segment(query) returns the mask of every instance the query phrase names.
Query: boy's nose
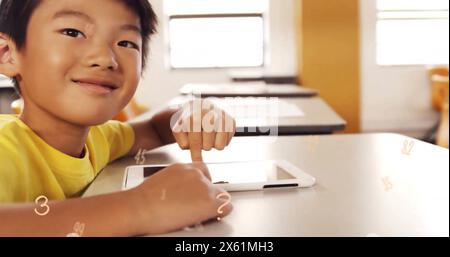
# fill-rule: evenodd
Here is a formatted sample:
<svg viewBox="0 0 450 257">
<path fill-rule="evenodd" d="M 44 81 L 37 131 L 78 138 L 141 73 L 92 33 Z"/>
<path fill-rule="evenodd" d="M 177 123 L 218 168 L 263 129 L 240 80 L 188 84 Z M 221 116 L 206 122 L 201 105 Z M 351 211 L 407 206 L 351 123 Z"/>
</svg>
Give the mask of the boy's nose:
<svg viewBox="0 0 450 257">
<path fill-rule="evenodd" d="M 98 47 L 89 54 L 86 59 L 87 65 L 90 67 L 98 67 L 102 69 L 106 69 L 115 70 L 118 68 L 118 63 L 116 59 L 116 57 L 113 51 L 108 47 L 104 46 L 102 47 Z"/>
</svg>

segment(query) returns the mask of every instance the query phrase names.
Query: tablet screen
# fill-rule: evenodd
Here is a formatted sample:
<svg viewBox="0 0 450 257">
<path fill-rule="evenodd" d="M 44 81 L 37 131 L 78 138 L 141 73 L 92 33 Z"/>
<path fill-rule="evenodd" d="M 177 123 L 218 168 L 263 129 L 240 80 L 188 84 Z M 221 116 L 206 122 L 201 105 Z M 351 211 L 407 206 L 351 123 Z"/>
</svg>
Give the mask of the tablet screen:
<svg viewBox="0 0 450 257">
<path fill-rule="evenodd" d="M 247 162 L 223 163 L 207 164 L 213 183 L 219 184 L 222 183 L 236 184 L 243 183 L 249 183 L 266 182 L 290 179 L 295 179 L 295 177 L 282 168 L 270 161 L 262 161 L 258 162 Z M 144 167 L 144 178 L 149 177 L 165 167 L 166 166 L 157 166 L 153 167 Z"/>
</svg>

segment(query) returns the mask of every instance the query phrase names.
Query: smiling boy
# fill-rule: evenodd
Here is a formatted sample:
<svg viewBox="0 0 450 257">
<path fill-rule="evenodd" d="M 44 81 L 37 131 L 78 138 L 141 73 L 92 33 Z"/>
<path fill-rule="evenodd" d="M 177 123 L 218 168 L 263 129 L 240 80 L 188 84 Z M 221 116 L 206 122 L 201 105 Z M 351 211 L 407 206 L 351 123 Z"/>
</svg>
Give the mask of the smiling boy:
<svg viewBox="0 0 450 257">
<path fill-rule="evenodd" d="M 222 111 L 215 108 L 212 122 L 217 131 L 205 130 L 204 125 L 197 117 L 205 117 L 204 109 L 198 114 L 187 108 L 176 124 L 183 127 L 190 126 L 190 131 L 172 131 L 170 121 L 176 110 L 162 111 L 149 120 L 137 123 L 122 123 L 109 120 L 125 107 L 134 94 L 145 66 L 150 37 L 155 32 L 156 17 L 148 0 L 2 0 L 0 8 L 0 73 L 12 78 L 24 101 L 24 107 L 20 116 L 0 115 L 0 235 L 63 236 L 70 232 L 75 222 L 82 222 L 86 225 L 84 236 L 118 236 L 165 233 L 216 217 L 218 209 L 225 201 L 215 197 L 223 191 L 212 184 L 206 167 L 196 161 L 202 161 L 201 151 L 215 148 L 221 150 L 229 144 L 235 132 L 235 121 Z M 175 164 L 154 175 L 137 188 L 127 191 L 88 198 L 76 198 L 107 164 L 123 156 L 133 156 L 141 149 L 150 149 L 177 142 L 182 149 L 190 149 L 194 164 Z M 48 204 L 49 213 L 44 216 L 36 215 L 34 200 L 42 195 L 51 200 Z M 160 194 L 164 189 L 167 194 L 165 201 L 160 201 Z M 224 216 L 231 212 L 231 205 L 226 205 Z M 190 132 L 198 124 L 202 130 Z"/>
</svg>

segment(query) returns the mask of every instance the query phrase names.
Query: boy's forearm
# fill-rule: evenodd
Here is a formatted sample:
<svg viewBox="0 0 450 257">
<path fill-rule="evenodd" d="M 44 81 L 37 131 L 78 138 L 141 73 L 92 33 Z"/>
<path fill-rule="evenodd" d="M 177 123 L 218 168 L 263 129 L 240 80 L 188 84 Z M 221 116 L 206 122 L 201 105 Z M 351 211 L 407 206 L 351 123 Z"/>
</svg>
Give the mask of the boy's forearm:
<svg viewBox="0 0 450 257">
<path fill-rule="evenodd" d="M 150 150 L 155 149 L 155 148 L 169 144 L 174 143 L 175 141 L 170 125 L 170 120 L 172 116 L 177 110 L 170 109 L 166 109 L 154 115 L 152 118 L 146 120 L 135 122 L 130 122 L 130 124 L 133 128 L 135 133 L 135 142 L 133 146 L 130 150 L 127 155 L 130 156 L 135 156 L 141 149 Z"/>
<path fill-rule="evenodd" d="M 179 110 L 177 109 L 166 109 L 161 112 L 155 115 L 151 120 L 151 124 L 155 130 L 159 137 L 162 144 L 163 145 L 171 144 L 175 142 L 175 138 L 174 138 L 170 124 L 171 117 Z"/>
<path fill-rule="evenodd" d="M 0 208 L 0 236 L 64 236 L 77 231 L 73 231 L 74 226 L 77 222 L 85 225 L 82 236 L 128 236 L 141 234 L 138 215 L 136 212 L 136 197 L 131 197 L 132 191 L 123 192 L 87 198 L 70 199 L 65 201 L 48 202 L 49 212 L 44 216 L 40 216 L 34 211 L 47 210 L 38 204 L 22 204 L 2 205 Z"/>
</svg>

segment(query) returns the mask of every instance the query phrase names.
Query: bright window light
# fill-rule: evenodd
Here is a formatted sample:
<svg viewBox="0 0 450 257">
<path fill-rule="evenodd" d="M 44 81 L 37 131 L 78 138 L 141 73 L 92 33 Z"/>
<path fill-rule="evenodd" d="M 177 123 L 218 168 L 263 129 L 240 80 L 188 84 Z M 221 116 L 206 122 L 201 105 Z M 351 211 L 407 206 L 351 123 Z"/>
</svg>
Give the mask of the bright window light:
<svg viewBox="0 0 450 257">
<path fill-rule="evenodd" d="M 264 29 L 262 17 L 235 17 L 223 18 L 216 17 L 212 18 L 177 18 L 170 21 L 170 59 L 172 68 L 207 68 L 230 67 L 247 67 L 262 66 L 264 62 Z"/>
<path fill-rule="evenodd" d="M 394 10 L 398 10 L 402 11 L 407 10 L 449 10 L 449 0 L 377 0 L 377 6 L 378 10 L 386 10 L 390 11 Z"/>
<path fill-rule="evenodd" d="M 226 14 L 235 13 L 233 14 L 242 13 L 264 13 L 267 9 L 269 4 L 268 0 L 164 0 L 164 11 L 167 16 L 175 15 L 198 14 Z"/>
<path fill-rule="evenodd" d="M 165 5 L 165 12 L 169 19 L 168 34 L 169 59 L 171 68 L 218 68 L 241 67 L 259 67 L 264 65 L 266 44 L 265 39 L 265 14 L 268 4 L 268 0 L 181 0 L 166 0 Z"/>
<path fill-rule="evenodd" d="M 412 65 L 435 64 L 449 64 L 449 0 L 378 0 L 377 4 L 378 10 L 377 33 L 377 60 L 379 65 Z"/>
</svg>

